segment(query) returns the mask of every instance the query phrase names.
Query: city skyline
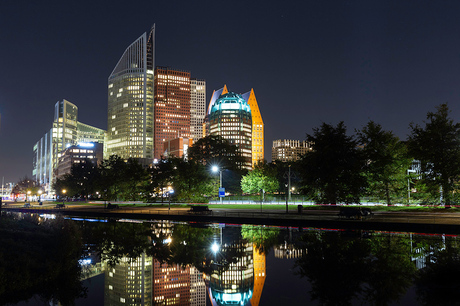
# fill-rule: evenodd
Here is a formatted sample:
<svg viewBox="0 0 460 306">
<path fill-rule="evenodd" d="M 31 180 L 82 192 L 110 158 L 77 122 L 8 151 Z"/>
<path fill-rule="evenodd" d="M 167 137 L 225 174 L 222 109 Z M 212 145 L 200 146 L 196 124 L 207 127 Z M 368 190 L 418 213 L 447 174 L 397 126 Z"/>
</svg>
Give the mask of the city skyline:
<svg viewBox="0 0 460 306">
<path fill-rule="evenodd" d="M 344 3 L 340 1 L 304 2 L 236 2 L 225 6 L 220 2 L 180 3 L 161 3 L 142 1 L 130 6 L 116 1 L 109 4 L 86 1 L 71 4 L 57 1 L 43 3 L 3 2 L 0 6 L 0 24 L 5 31 L 0 32 L 0 55 L 4 60 L 0 85 L 0 142 L 0 178 L 5 178 L 5 183 L 18 180 L 26 175 L 32 177 L 33 145 L 46 133 L 53 118 L 52 107 L 58 101 L 65 99 L 77 105 L 82 122 L 103 129 L 107 128 L 107 79 L 123 51 L 136 38 L 156 23 L 156 65 L 189 71 L 193 76 L 206 81 L 208 104 L 213 90 L 225 84 L 237 93 L 243 93 L 249 87 L 254 88 L 265 126 L 265 157 L 269 161 L 272 141 L 278 139 L 305 140 L 305 135 L 323 122 L 335 124 L 343 120 L 351 134 L 372 119 L 405 140 L 410 122 L 422 123 L 428 111 L 434 111 L 437 105 L 447 102 L 456 121 L 460 116 L 460 104 L 456 103 L 459 95 L 460 40 L 457 35 L 460 24 L 456 16 L 460 3 L 449 1 L 441 3 L 413 1 L 385 1 Z"/>
</svg>

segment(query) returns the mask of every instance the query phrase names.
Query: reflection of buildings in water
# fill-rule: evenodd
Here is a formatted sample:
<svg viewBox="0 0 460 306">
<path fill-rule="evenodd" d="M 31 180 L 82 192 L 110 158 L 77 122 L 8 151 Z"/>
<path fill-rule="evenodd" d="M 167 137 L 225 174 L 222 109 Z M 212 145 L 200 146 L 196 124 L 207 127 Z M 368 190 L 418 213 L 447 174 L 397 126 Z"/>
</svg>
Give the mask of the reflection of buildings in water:
<svg viewBox="0 0 460 306">
<path fill-rule="evenodd" d="M 209 291 L 210 299 L 214 305 L 247 305 L 253 295 L 254 275 L 253 245 L 243 241 L 241 237 L 241 229 L 235 229 L 223 228 L 223 245 L 220 246 L 220 250 L 214 254 L 215 258 L 211 266 L 211 274 L 206 276 L 209 284 Z M 239 230 L 239 239 L 227 241 L 229 237 L 235 236 L 232 231 Z M 226 231 L 230 231 L 229 235 L 225 235 Z"/>
<path fill-rule="evenodd" d="M 411 253 L 414 254 L 411 258 L 411 259 L 415 264 L 417 269 L 422 269 L 426 267 L 427 260 L 433 263 L 435 262 L 433 258 L 431 257 L 433 256 L 435 252 L 434 248 L 437 248 L 435 247 L 430 245 L 427 250 L 423 247 L 419 247 L 415 248 L 413 246 L 413 235 L 414 234 L 410 233 L 410 237 Z M 441 246 L 443 246 L 437 251 L 443 251 L 446 247 L 446 237 L 443 233 L 442 238 L 442 242 Z"/>
<path fill-rule="evenodd" d="M 158 261 L 154 259 L 153 280 L 153 300 L 155 305 L 206 305 L 206 288 L 202 274 L 194 267 L 187 266 L 186 268 L 181 268 L 179 264 L 169 266 L 166 264 L 162 264 Z M 157 238 L 163 237 L 166 243 L 170 241 L 174 230 L 174 223 L 168 220 L 162 220 L 152 225 L 152 231 Z"/>
<path fill-rule="evenodd" d="M 258 306 L 259 304 L 263 289 L 266 276 L 266 257 L 264 253 L 260 253 L 256 249 L 254 244 L 253 246 L 253 250 L 254 270 L 254 286 L 253 295 L 250 301 L 252 306 Z"/>
<path fill-rule="evenodd" d="M 104 305 L 152 305 L 152 258 L 144 255 L 132 261 L 128 258 L 124 257 L 120 259 L 120 262 L 113 267 L 107 267 L 105 274 L 105 294 Z"/>
<path fill-rule="evenodd" d="M 154 297 L 154 301 L 156 305 L 189 305 L 191 296 L 190 290 L 191 286 L 190 268 L 188 267 L 183 269 L 177 264 L 169 266 L 166 264 L 162 264 L 156 260 L 154 260 L 154 283 L 153 287 Z"/>
<path fill-rule="evenodd" d="M 275 258 L 286 259 L 300 258 L 302 255 L 308 251 L 300 249 L 295 248 L 292 244 L 285 243 L 284 245 L 281 245 L 274 247 L 274 250 Z"/>
<path fill-rule="evenodd" d="M 144 255 L 130 263 L 128 258 L 122 258 L 119 263 L 113 267 L 107 267 L 105 274 L 105 305 L 193 305 L 197 306 L 206 304 L 206 288 L 202 274 L 195 267 L 188 267 L 182 270 L 180 265 L 171 265 L 163 264 L 152 258 Z"/>
<path fill-rule="evenodd" d="M 174 225 L 170 220 L 161 220 L 161 221 L 154 223 L 152 223 L 152 231 L 158 239 L 161 236 L 159 235 L 167 236 L 165 237 L 170 238 L 172 235 L 172 233 Z"/>
<path fill-rule="evenodd" d="M 190 267 L 190 305 L 193 306 L 199 306 L 206 305 L 206 286 L 204 281 L 203 274 L 200 272 L 194 267 Z"/>
</svg>

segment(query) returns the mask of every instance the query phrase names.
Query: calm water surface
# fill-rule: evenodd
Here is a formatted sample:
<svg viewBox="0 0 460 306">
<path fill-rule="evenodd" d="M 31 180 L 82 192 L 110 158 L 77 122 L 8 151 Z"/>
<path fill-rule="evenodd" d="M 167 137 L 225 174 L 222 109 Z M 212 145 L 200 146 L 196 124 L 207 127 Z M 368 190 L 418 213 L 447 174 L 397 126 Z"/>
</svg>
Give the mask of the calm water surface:
<svg viewBox="0 0 460 306">
<path fill-rule="evenodd" d="M 0 224 L 0 305 L 276 305 L 460 305 L 460 246 L 456 235 L 435 235 L 424 233 L 409 233 L 330 229 L 298 228 L 245 225 L 187 223 L 164 220 L 151 221 L 131 220 L 104 220 L 3 213 Z"/>
</svg>

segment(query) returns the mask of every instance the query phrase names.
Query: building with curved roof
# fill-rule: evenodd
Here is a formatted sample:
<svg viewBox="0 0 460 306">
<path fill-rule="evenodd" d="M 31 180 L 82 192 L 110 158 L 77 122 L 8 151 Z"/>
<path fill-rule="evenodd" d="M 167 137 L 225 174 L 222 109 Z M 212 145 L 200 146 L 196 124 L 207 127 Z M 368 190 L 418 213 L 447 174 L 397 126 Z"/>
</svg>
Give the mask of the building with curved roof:
<svg viewBox="0 0 460 306">
<path fill-rule="evenodd" d="M 125 159 L 132 158 L 152 159 L 154 146 L 154 80 L 155 38 L 155 24 L 149 33 L 144 33 L 126 49 L 108 79 L 108 124 L 106 148 L 108 155 L 117 155 Z"/>
<path fill-rule="evenodd" d="M 245 161 L 243 167 L 248 169 L 252 169 L 252 121 L 251 108 L 245 99 L 241 95 L 233 92 L 229 92 L 221 95 L 209 108 L 209 135 L 219 135 L 230 142 L 232 144 L 237 146 Z"/>
<path fill-rule="evenodd" d="M 251 140 L 251 164 L 253 168 L 257 162 L 264 160 L 264 124 L 255 95 L 254 91 L 251 87 L 251 90 L 239 96 L 245 100 L 249 106 L 251 114 L 252 123 L 251 132 L 252 135 Z M 210 134 L 210 115 L 220 97 L 228 93 L 228 90 L 225 84 L 222 88 L 213 91 L 208 107 L 205 120 L 203 124 L 203 137 Z M 218 134 L 222 136 L 224 135 Z"/>
</svg>

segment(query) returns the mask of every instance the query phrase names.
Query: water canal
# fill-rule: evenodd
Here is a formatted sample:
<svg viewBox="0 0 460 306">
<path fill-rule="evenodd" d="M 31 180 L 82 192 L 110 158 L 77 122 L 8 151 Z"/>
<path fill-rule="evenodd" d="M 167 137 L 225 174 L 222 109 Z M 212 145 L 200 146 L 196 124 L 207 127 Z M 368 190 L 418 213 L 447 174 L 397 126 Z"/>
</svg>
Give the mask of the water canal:
<svg viewBox="0 0 460 306">
<path fill-rule="evenodd" d="M 0 220 L 0 305 L 253 305 L 458 305 L 460 298 L 460 244 L 456 235 L 328 229 L 277 227 L 236 224 L 189 223 L 164 220 L 102 219 L 91 219 L 4 212 Z"/>
</svg>

